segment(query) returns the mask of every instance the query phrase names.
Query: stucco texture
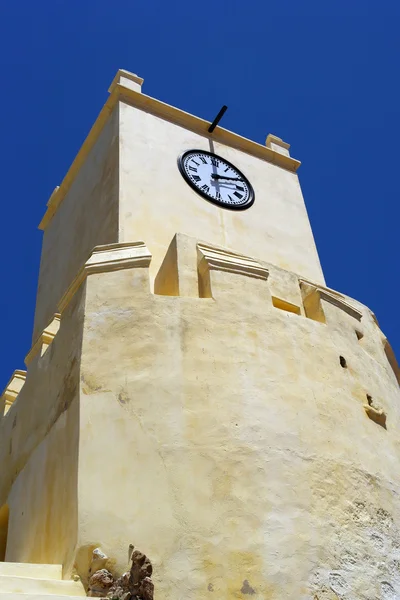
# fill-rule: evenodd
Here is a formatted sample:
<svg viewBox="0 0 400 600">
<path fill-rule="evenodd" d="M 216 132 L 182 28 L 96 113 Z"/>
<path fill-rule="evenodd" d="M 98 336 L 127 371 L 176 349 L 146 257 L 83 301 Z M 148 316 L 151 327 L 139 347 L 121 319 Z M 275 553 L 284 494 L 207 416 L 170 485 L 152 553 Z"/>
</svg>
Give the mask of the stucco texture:
<svg viewBox="0 0 400 600">
<path fill-rule="evenodd" d="M 113 560 L 116 571 L 126 567 L 127 545 L 131 542 L 152 558 L 157 598 L 245 597 L 246 593 L 260 599 L 336 598 L 389 598 L 392 589 L 400 593 L 398 529 L 400 525 L 398 474 L 400 451 L 398 433 L 400 409 L 398 384 L 384 353 L 381 333 L 367 308 L 352 301 L 362 315 L 361 322 L 331 304 L 322 301 L 326 324 L 273 307 L 268 281 L 216 270 L 211 271 L 212 298 L 173 297 L 150 294 L 146 268 L 90 276 L 87 281 L 81 379 L 81 426 L 79 466 L 79 545 L 100 546 Z M 366 393 L 387 413 L 387 430 L 369 419 L 365 411 Z M 274 288 L 294 285 L 292 300 L 299 288 L 292 275 L 268 265 Z M 344 356 L 347 366 L 342 368 L 339 357 Z M 367 339 L 374 352 L 364 349 Z M 355 332 L 363 329 L 361 342 Z"/>
<path fill-rule="evenodd" d="M 385 353 L 385 339 L 369 309 L 351 299 L 299 279 L 295 274 L 180 234 L 173 240 L 160 271 L 158 293 L 151 293 L 149 262 L 139 261 L 147 247 L 139 244 L 137 267 L 118 262 L 118 245 L 111 246 L 109 268 L 101 251 L 103 272 L 89 271 L 62 311 L 59 331 L 43 355 L 39 351 L 29 364 L 27 381 L 1 424 L 2 480 L 1 503 L 10 509 L 6 560 L 63 564 L 65 578 L 77 571 L 85 584 L 92 549 L 99 546 L 109 557 L 108 566 L 116 576 L 126 569 L 129 543 L 146 553 L 153 563 L 156 598 L 253 597 L 260 600 L 332 598 L 354 599 L 391 598 L 400 593 L 398 531 L 400 527 L 398 474 L 400 401 L 398 382 Z M 385 428 L 368 416 L 366 409 L 385 413 Z M 122 243 L 120 253 L 124 258 L 128 249 Z"/>
</svg>

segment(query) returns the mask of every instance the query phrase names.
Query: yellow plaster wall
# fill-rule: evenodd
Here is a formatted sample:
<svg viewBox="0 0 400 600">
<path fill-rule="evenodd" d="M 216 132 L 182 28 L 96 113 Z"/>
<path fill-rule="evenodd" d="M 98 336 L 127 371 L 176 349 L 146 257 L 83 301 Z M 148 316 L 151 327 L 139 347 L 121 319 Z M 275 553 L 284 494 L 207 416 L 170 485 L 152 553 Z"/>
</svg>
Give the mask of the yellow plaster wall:
<svg viewBox="0 0 400 600">
<path fill-rule="evenodd" d="M 152 280 L 157 273 L 173 235 L 178 231 L 269 262 L 285 269 L 296 272 L 317 282 L 324 282 L 321 268 L 297 175 L 278 166 L 246 153 L 218 142 L 210 141 L 206 135 L 201 135 L 120 101 L 120 212 L 119 235 L 120 242 L 143 239 L 151 246 L 153 257 L 151 272 Z M 198 148 L 214 152 L 231 161 L 248 177 L 255 190 L 256 201 L 252 207 L 243 211 L 232 211 L 220 208 L 206 201 L 187 185 L 178 170 L 177 159 L 182 152 L 192 148 Z"/>
<path fill-rule="evenodd" d="M 63 313 L 58 334 L 42 356 L 39 351 L 29 364 L 26 382 L 9 411 L 0 421 L 0 462 L 2 466 L 0 481 L 0 506 L 7 504 L 10 511 L 7 547 L 7 561 L 62 563 L 67 572 L 71 570 L 77 534 L 77 474 L 79 441 L 79 382 L 82 330 L 84 314 L 84 296 L 82 287 L 75 295 Z"/>
<path fill-rule="evenodd" d="M 6 560 L 12 562 L 19 562 L 53 564 L 62 564 L 66 573 L 71 572 L 77 538 L 77 488 L 79 437 L 79 403 L 76 397 L 69 408 L 63 412 L 48 434 L 33 452 L 26 465 L 13 484 L 8 501 L 11 508 L 9 524 Z"/>
<path fill-rule="evenodd" d="M 79 547 L 99 545 L 111 558 L 116 573 L 126 568 L 128 543 L 132 543 L 152 558 L 157 598 L 245 597 L 250 593 L 257 600 L 310 598 L 331 588 L 340 597 L 384 597 L 382 590 L 400 590 L 400 577 L 397 569 L 400 516 L 398 474 L 400 455 L 400 396 L 397 382 L 384 353 L 381 334 L 367 308 L 350 299 L 350 303 L 362 314 L 362 323 L 331 303 L 324 303 L 326 324 L 273 307 L 269 282 L 219 270 L 211 271 L 212 298 L 152 296 L 146 268 L 91 275 L 87 280 L 81 380 L 81 426 L 79 464 Z M 293 275 L 267 264 L 275 289 L 288 289 L 287 302 L 299 295 L 299 283 Z M 369 419 L 364 408 L 367 392 L 387 413 L 387 431 Z M 365 350 L 354 331 L 361 326 L 374 353 Z M 340 367 L 339 356 L 346 357 L 347 369 Z"/>
<path fill-rule="evenodd" d="M 397 379 L 385 353 L 385 339 L 369 310 L 353 300 L 314 288 L 324 280 L 296 174 L 217 141 L 211 144 L 205 135 L 169 122 L 146 111 L 146 97 L 141 110 L 128 105 L 129 98 L 117 105 L 83 163 L 64 186 L 67 191 L 52 218 L 46 218 L 34 335 L 35 340 L 53 318 L 58 303 L 95 245 L 144 239 L 154 257 L 150 267 L 126 268 L 122 259 L 113 272 L 95 273 L 97 262 L 63 308 L 59 329 L 46 351 L 31 354 L 26 382 L 6 416 L 0 419 L 0 507 L 10 506 L 7 558 L 14 561 L 63 562 L 66 577 L 74 565 L 85 580 L 92 548 L 99 546 L 108 554 L 115 575 L 127 567 L 127 552 L 130 542 L 149 556 L 153 564 L 157 598 L 196 600 L 253 596 L 255 600 L 294 600 L 314 598 L 393 598 L 400 594 L 399 555 L 400 518 L 398 477 L 400 454 L 400 397 Z M 186 185 L 176 166 L 177 155 L 191 147 L 210 149 L 236 164 L 254 184 L 257 201 L 249 211 L 229 212 L 206 202 Z M 197 262 L 204 253 L 196 244 L 198 239 L 250 256 L 236 259 L 247 268 L 232 272 L 232 252 L 221 269 L 218 259 L 199 274 Z M 367 393 L 387 415 L 387 430 L 366 416 Z M 108 260 L 115 261 L 119 248 L 114 248 Z M 300 282 L 296 273 L 311 281 Z"/>
<path fill-rule="evenodd" d="M 37 296 L 33 341 L 35 340 L 57 311 L 57 304 L 79 269 L 87 259 L 94 246 L 118 241 L 118 172 L 119 150 L 118 127 L 118 108 L 116 108 L 108 120 L 69 189 L 63 201 L 44 232 Z"/>
</svg>

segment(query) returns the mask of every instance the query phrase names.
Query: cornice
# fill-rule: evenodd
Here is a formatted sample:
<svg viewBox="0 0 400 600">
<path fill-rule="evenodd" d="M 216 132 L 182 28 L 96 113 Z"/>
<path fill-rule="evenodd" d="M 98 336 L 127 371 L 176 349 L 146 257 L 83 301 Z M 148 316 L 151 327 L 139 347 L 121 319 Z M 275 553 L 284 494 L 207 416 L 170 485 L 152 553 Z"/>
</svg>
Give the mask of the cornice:
<svg viewBox="0 0 400 600">
<path fill-rule="evenodd" d="M 198 267 L 200 276 L 211 270 L 216 270 L 239 274 L 254 278 L 268 280 L 269 270 L 263 266 L 252 258 L 231 252 L 208 244 L 199 243 L 197 244 L 199 263 Z"/>
<path fill-rule="evenodd" d="M 361 321 L 363 315 L 360 311 L 344 299 L 343 295 L 336 291 L 321 285 L 299 277 L 299 282 L 300 286 L 304 285 L 315 291 L 319 293 L 321 299 L 339 308 L 357 320 Z"/>
<path fill-rule="evenodd" d="M 287 156 L 223 128 L 217 127 L 212 134 L 208 133 L 210 122 L 198 117 L 120 84 L 114 83 L 108 99 L 59 187 L 55 189 L 48 203 L 48 208 L 39 225 L 39 229 L 44 230 L 54 215 L 58 207 L 67 193 L 77 174 L 102 130 L 117 103 L 121 101 L 197 133 L 213 140 L 244 152 L 278 166 L 291 172 L 296 172 L 301 163 L 295 159 Z"/>
<path fill-rule="evenodd" d="M 324 290 L 319 288 L 319 291 L 321 299 L 326 301 L 331 304 L 339 308 L 351 316 L 361 322 L 362 317 L 362 313 L 345 301 L 332 294 L 327 292 Z"/>
<path fill-rule="evenodd" d="M 62 313 L 88 275 L 95 273 L 110 272 L 125 269 L 145 267 L 149 267 L 152 257 L 150 252 L 144 242 L 138 241 L 139 242 L 120 243 L 98 246 L 94 248 L 89 258 L 80 270 L 59 302 L 58 309 Z"/>
</svg>

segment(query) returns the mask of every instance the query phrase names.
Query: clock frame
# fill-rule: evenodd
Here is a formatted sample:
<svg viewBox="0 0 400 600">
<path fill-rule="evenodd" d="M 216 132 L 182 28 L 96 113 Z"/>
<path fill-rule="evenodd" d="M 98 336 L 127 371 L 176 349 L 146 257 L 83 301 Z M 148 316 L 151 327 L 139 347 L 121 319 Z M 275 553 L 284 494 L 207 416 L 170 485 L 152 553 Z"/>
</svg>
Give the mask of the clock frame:
<svg viewBox="0 0 400 600">
<path fill-rule="evenodd" d="M 251 207 L 255 199 L 255 195 L 253 187 L 245 175 L 232 163 L 226 159 L 214 153 L 205 150 L 197 149 L 189 149 L 182 153 L 178 158 L 178 167 L 180 172 L 187 184 L 201 196 L 210 202 L 220 207 L 230 210 L 245 210 L 250 207 Z M 207 156 L 216 160 L 230 168 L 239 175 L 241 179 L 246 185 L 248 189 L 248 197 L 246 201 L 241 204 L 235 204 L 227 202 L 222 199 L 217 199 L 196 185 L 196 183 L 191 179 L 184 166 L 186 158 L 190 155 L 197 155 L 195 154 Z"/>
</svg>

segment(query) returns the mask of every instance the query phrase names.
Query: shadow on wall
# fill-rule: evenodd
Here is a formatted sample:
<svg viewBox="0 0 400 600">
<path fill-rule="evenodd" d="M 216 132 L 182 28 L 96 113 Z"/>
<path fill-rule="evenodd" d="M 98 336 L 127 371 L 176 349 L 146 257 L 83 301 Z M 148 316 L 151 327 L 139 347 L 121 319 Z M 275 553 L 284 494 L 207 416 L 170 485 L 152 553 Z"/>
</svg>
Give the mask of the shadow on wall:
<svg viewBox="0 0 400 600">
<path fill-rule="evenodd" d="M 6 556 L 6 551 L 8 530 L 9 514 L 9 509 L 7 505 L 5 505 L 0 508 L 0 561 L 4 561 Z"/>
<path fill-rule="evenodd" d="M 400 369 L 397 360 L 393 351 L 387 339 L 385 342 L 384 349 L 386 356 L 400 386 Z"/>
</svg>

